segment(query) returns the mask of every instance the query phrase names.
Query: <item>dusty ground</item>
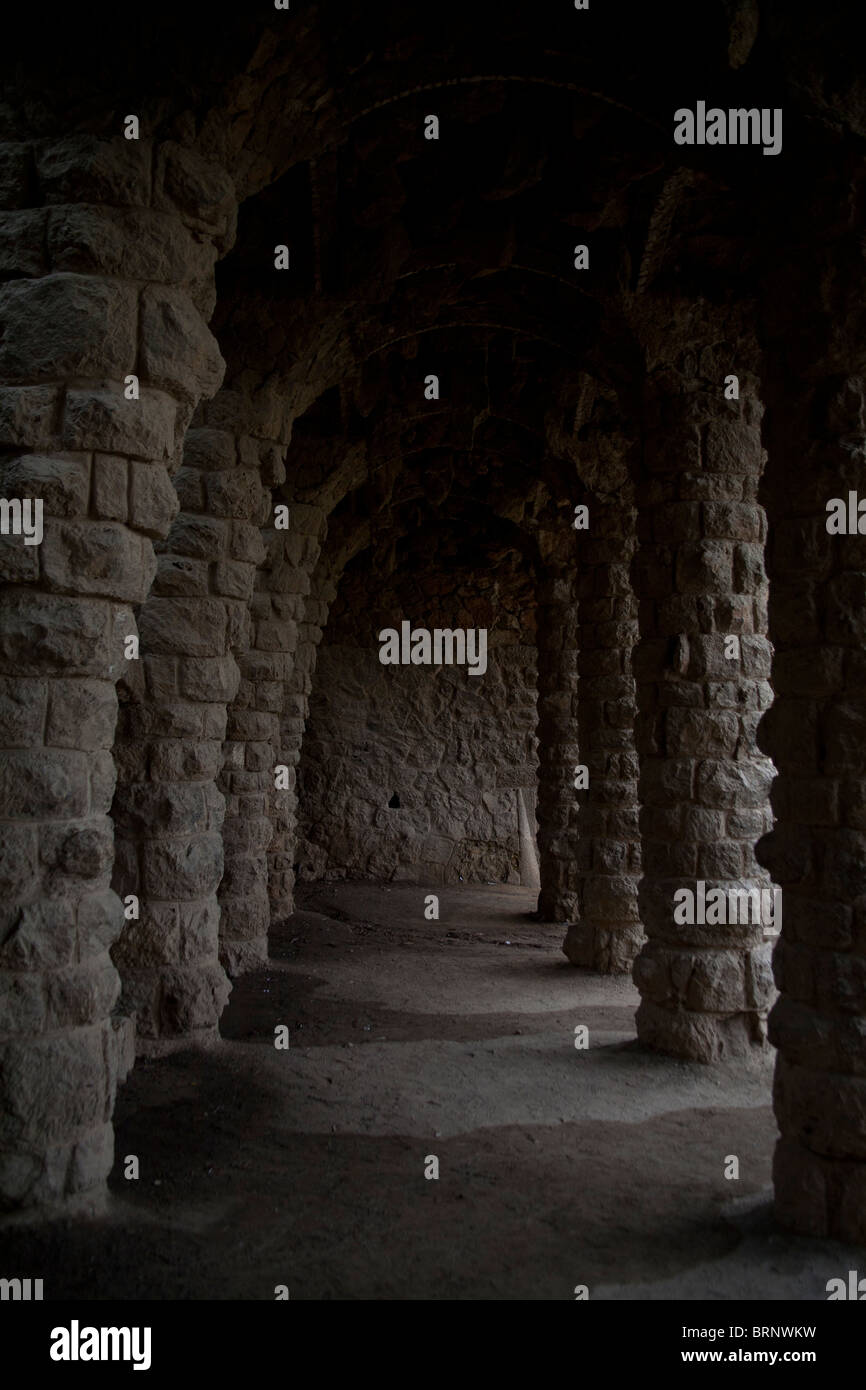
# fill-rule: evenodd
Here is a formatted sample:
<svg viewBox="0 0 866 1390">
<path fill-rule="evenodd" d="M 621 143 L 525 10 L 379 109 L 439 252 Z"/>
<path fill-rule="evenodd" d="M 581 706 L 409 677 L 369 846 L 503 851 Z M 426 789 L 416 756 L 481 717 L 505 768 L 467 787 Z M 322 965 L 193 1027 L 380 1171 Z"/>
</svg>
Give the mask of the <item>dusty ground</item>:
<svg viewBox="0 0 866 1390">
<path fill-rule="evenodd" d="M 339 885 L 305 889 L 301 911 L 274 932 L 270 967 L 236 983 L 217 1048 L 138 1064 L 119 1097 L 112 1196 L 105 1216 L 3 1233 L 3 1268 L 44 1277 L 47 1298 L 273 1299 L 276 1284 L 286 1284 L 292 1299 L 571 1299 L 579 1283 L 596 1299 L 825 1299 L 826 1280 L 857 1266 L 857 1251 L 779 1235 L 770 1222 L 770 1163 L 775 1134 L 767 1066 L 706 1068 L 642 1054 L 633 1043 L 634 987 L 574 970 L 559 952 L 561 929 L 532 922 L 529 891 L 505 887 L 440 889 L 440 921 L 424 921 L 424 888 Z M 140 1181 L 124 1180 L 122 1158 L 132 1153 L 141 1159 Z M 290 1049 L 274 1049 L 276 1024 L 289 1025 Z M 727 1155 L 739 1157 L 739 1181 L 723 1177 Z M 428 1154 L 439 1157 L 439 1181 L 423 1177 Z M 589 1027 L 589 1050 L 574 1049 L 574 1029 Z"/>
</svg>

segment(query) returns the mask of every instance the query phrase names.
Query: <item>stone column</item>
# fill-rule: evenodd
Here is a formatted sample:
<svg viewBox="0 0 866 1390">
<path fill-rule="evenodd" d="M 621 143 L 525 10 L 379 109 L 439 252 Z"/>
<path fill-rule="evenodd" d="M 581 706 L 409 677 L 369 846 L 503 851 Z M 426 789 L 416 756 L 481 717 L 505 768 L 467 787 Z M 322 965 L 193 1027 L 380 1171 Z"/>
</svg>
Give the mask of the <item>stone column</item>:
<svg viewBox="0 0 866 1390">
<path fill-rule="evenodd" d="M 296 777 L 307 714 L 316 649 L 329 608 L 318 592 L 311 592 L 312 578 L 324 541 L 327 521 L 322 507 L 289 501 L 290 519 L 289 531 L 273 533 L 268 540 L 268 556 L 259 574 L 253 603 L 254 641 L 245 669 L 245 682 L 249 682 L 249 700 L 254 708 L 271 710 L 278 718 L 270 727 L 270 767 L 280 764 L 288 769 L 288 788 L 276 789 L 272 772 L 268 780 L 268 814 L 272 832 L 268 848 L 267 880 L 270 917 L 276 921 L 290 915 L 293 909 L 294 870 L 297 821 Z"/>
<path fill-rule="evenodd" d="M 273 807 L 280 797 L 275 788 L 275 769 L 281 762 L 280 724 L 285 700 L 285 684 L 288 671 L 286 652 L 294 646 L 297 614 L 284 596 L 269 594 L 267 584 L 275 555 L 284 551 L 288 532 L 275 528 L 274 503 L 268 490 L 267 515 L 261 530 L 262 562 L 255 575 L 250 607 L 251 631 L 248 648 L 238 655 L 240 682 L 237 694 L 229 709 L 223 765 L 219 785 L 226 798 L 226 818 L 224 827 L 225 871 L 219 891 L 221 954 L 230 975 L 261 966 L 267 959 L 271 906 L 268 887 L 268 859 L 275 832 Z M 262 480 L 272 489 L 285 481 L 285 443 L 247 436 L 240 445 L 256 452 Z"/>
<path fill-rule="evenodd" d="M 190 190 L 203 170 L 225 189 L 225 178 L 181 147 L 73 136 L 4 150 L 4 213 L 3 271 L 10 279 L 0 288 L 0 492 L 5 499 L 39 499 L 44 506 L 44 539 L 30 547 L 16 534 L 2 537 L 2 614 L 0 618 L 0 725 L 7 750 L 0 758 L 0 1013 L 0 1205 L 7 1210 L 65 1199 L 96 1205 L 113 1158 L 111 1118 L 116 1085 L 131 1061 L 131 1021 L 112 1018 L 120 982 L 109 952 L 123 926 L 124 906 L 110 885 L 114 842 L 109 814 L 115 784 L 114 745 L 118 680 L 137 666 L 128 639 L 137 635 L 133 606 L 144 601 L 155 570 L 152 539 L 165 534 L 177 505 L 169 474 L 197 396 L 217 383 L 223 363 L 202 318 L 215 252 L 213 238 L 225 238 L 227 210 L 201 207 L 195 232 L 172 190 Z"/>
<path fill-rule="evenodd" d="M 756 749 L 755 730 L 762 711 L 770 704 L 770 649 L 765 633 L 764 514 L 756 499 L 762 464 L 761 409 L 742 357 L 732 362 L 730 349 L 718 352 L 690 347 L 675 367 L 653 371 L 646 385 L 642 477 L 639 484 L 636 589 L 640 605 L 640 643 L 635 657 L 643 874 L 638 897 L 647 940 L 635 964 L 634 977 L 643 997 L 637 1017 L 638 1038 L 648 1047 L 704 1062 L 748 1053 L 764 1045 L 766 1013 L 770 1002 L 769 944 L 748 911 L 737 907 L 738 921 L 712 925 L 674 921 L 675 892 L 688 888 L 695 896 L 696 917 L 700 880 L 706 889 L 772 889 L 754 858 L 753 846 L 771 822 L 767 802 L 773 767 Z M 740 400 L 724 399 L 724 375 L 740 370 Z"/>
<path fill-rule="evenodd" d="M 538 909 L 540 919 L 563 923 L 575 919 L 578 899 L 577 845 L 580 828 L 578 793 L 575 789 L 575 773 L 579 760 L 577 737 L 578 702 L 577 687 L 577 618 L 575 558 L 570 565 L 550 564 L 539 583 L 537 612 L 539 781 L 537 810 L 539 866 L 541 881 Z"/>
<path fill-rule="evenodd" d="M 640 851 L 637 798 L 637 758 L 634 742 L 635 698 L 631 655 L 637 639 L 637 605 L 631 589 L 630 562 L 635 542 L 635 512 L 626 499 L 591 504 L 590 530 L 578 540 L 578 738 L 581 762 L 588 770 L 589 786 L 575 793 L 579 811 L 579 834 L 576 849 L 577 887 L 577 919 L 570 924 L 562 950 L 573 964 L 604 972 L 629 971 L 643 939 L 637 900 Z"/>
<path fill-rule="evenodd" d="M 778 1049 L 774 1102 L 780 1133 L 774 1164 L 777 1217 L 783 1225 L 805 1235 L 866 1244 L 866 655 L 866 519 L 837 534 L 828 533 L 828 501 L 866 498 L 866 339 L 863 310 L 862 211 L 862 152 L 859 141 L 847 151 L 841 141 L 815 150 L 802 175 L 821 210 L 821 219 L 786 220 L 766 285 L 767 414 L 770 606 L 775 702 L 761 725 L 760 740 L 779 768 L 772 795 L 777 824 L 757 849 L 759 857 L 784 889 L 784 922 L 773 965 L 781 995 L 770 1016 L 770 1039 Z M 827 246 L 813 246 L 819 236 L 829 237 Z"/>
<path fill-rule="evenodd" d="M 234 654 L 250 646 L 249 608 L 256 568 L 264 554 L 259 528 L 270 508 L 255 448 L 229 431 L 197 424 L 187 432 L 182 467 L 174 479 L 181 509 L 166 540 L 158 545 L 158 568 L 152 591 L 139 617 L 146 688 L 145 701 L 131 706 L 123 733 L 135 749 L 136 777 L 119 790 L 115 815 L 119 840 L 117 883 L 128 889 L 134 877 L 146 906 L 140 922 L 125 932 L 115 954 L 123 962 L 124 1002 L 136 1014 L 140 1048 L 161 1051 L 174 1040 L 213 1036 L 228 992 L 217 949 L 220 908 L 216 892 L 224 876 L 223 831 L 225 799 L 216 782 L 223 769 L 228 706 L 237 693 L 240 674 Z M 223 887 L 227 899 L 241 896 L 252 886 L 238 865 Z"/>
</svg>

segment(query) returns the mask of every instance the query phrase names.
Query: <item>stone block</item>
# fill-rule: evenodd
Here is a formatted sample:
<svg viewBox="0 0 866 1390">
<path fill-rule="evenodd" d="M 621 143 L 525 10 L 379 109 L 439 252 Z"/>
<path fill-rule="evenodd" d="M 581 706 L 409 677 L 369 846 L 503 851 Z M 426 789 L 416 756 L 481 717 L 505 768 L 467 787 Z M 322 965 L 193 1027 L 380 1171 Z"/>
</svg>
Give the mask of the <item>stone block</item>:
<svg viewBox="0 0 866 1390">
<path fill-rule="evenodd" d="M 0 664 L 24 676 L 45 676 L 56 671 L 67 676 L 87 676 L 106 677 L 108 673 L 108 638 L 110 634 L 110 615 L 105 604 L 92 599 L 79 599 L 15 589 L 4 597 L 3 623 L 0 627 Z"/>
<path fill-rule="evenodd" d="M 51 443 L 58 398 L 57 388 L 32 386 L 10 387 L 0 387 L 0 446 L 28 446 L 32 448 L 41 448 Z"/>
<path fill-rule="evenodd" d="M 189 699 L 213 702 L 227 703 L 234 699 L 240 679 L 239 670 L 232 655 L 221 657 L 190 657 L 182 661 L 180 673 L 182 693 Z"/>
<path fill-rule="evenodd" d="M 154 207 L 176 209 L 195 225 L 213 230 L 221 250 L 227 250 L 234 237 L 236 213 L 236 196 L 232 180 L 223 168 L 192 150 L 174 142 L 166 141 L 158 149 L 154 186 Z"/>
<path fill-rule="evenodd" d="M 53 1029 L 84 1026 L 108 1017 L 120 993 L 120 980 L 115 967 L 106 956 L 103 964 L 89 963 L 83 966 L 75 965 L 48 973 L 44 983 L 45 1014 L 47 1027 Z"/>
<path fill-rule="evenodd" d="M 25 1138 L 53 1142 L 108 1119 L 111 1104 L 103 1048 L 104 1026 L 95 1025 L 49 1036 L 0 1043 L 0 1139 L 16 1144 Z"/>
<path fill-rule="evenodd" d="M 212 276 L 216 252 L 209 240 L 194 237 L 178 217 L 168 212 L 146 208 L 115 208 L 76 203 L 48 208 L 47 246 L 53 270 L 104 274 L 129 280 L 173 284 Z"/>
<path fill-rule="evenodd" d="M 50 749 L 41 749 L 31 752 L 9 751 L 0 766 L 0 819 L 54 819 L 58 816 L 79 817 L 88 813 L 88 787 L 87 760 L 81 753 Z"/>
<path fill-rule="evenodd" d="M 182 739 L 173 739 L 154 744 L 151 753 L 151 773 L 155 781 L 162 782 L 207 781 L 215 779 L 219 775 L 222 765 L 222 744 L 218 739 L 194 742 Z"/>
<path fill-rule="evenodd" d="M 43 827 L 40 836 L 40 859 L 46 891 L 52 894 L 69 893 L 72 887 L 78 888 L 75 879 L 90 880 L 100 878 L 107 882 L 112 865 L 114 852 L 112 823 L 106 818 L 101 820 L 94 818 L 81 822 L 56 822 Z"/>
<path fill-rule="evenodd" d="M 27 208 L 34 200 L 31 185 L 31 148 L 28 144 L 0 141 L 0 207 L 7 209 Z"/>
<path fill-rule="evenodd" d="M 759 807 L 766 801 L 774 775 L 769 760 L 761 759 L 733 763 L 724 761 L 707 759 L 699 763 L 696 774 L 696 798 L 701 805 L 709 808 L 734 809 Z"/>
<path fill-rule="evenodd" d="M 762 464 L 762 452 L 760 430 L 754 425 L 736 420 L 713 420 L 706 425 L 704 466 L 708 472 L 736 475 L 753 474 L 759 476 Z"/>
<path fill-rule="evenodd" d="M 110 810 L 116 786 L 116 770 L 112 753 L 99 750 L 88 753 L 88 762 L 90 773 L 90 810 L 93 815 L 107 815 Z"/>
<path fill-rule="evenodd" d="M 759 593 L 767 585 L 767 577 L 764 565 L 764 555 L 763 546 L 758 544 L 735 543 L 733 550 L 732 585 L 735 595 Z"/>
<path fill-rule="evenodd" d="M 209 472 L 206 476 L 207 505 L 206 510 L 211 515 L 249 521 L 258 518 L 262 496 L 262 491 L 259 475 L 249 470 L 236 468 L 231 470 Z"/>
<path fill-rule="evenodd" d="M 143 645 L 149 652 L 195 656 L 221 656 L 226 650 L 226 612 L 224 603 L 217 599 L 208 597 L 163 597 L 151 596 L 139 614 L 139 627 Z"/>
<path fill-rule="evenodd" d="M 118 599 L 141 604 L 146 598 L 155 569 L 155 561 L 150 547 L 122 524 L 92 521 L 64 521 L 49 519 L 45 523 L 44 539 L 40 548 L 43 578 L 47 587 L 62 591 Z"/>
<path fill-rule="evenodd" d="M 114 1133 L 111 1123 L 91 1127 L 85 1135 L 78 1137 L 72 1146 L 71 1159 L 68 1166 L 66 1178 L 66 1189 L 71 1196 L 101 1189 L 111 1170 L 114 1160 Z M 110 1093 L 113 1097 L 114 1087 L 112 1083 Z M 112 1020 L 112 1027 L 116 1032 L 116 1024 Z"/>
<path fill-rule="evenodd" d="M 265 550 L 259 528 L 243 521 L 236 520 L 231 523 L 230 557 L 234 560 L 246 562 L 255 565 L 259 565 L 265 560 Z"/>
<path fill-rule="evenodd" d="M 46 215 L 43 209 L 28 209 L 20 211 L 5 211 L 0 222 L 0 278 L 30 277 L 43 275 L 46 270 L 44 247 L 44 232 Z"/>
<path fill-rule="evenodd" d="M 55 969 L 70 963 L 75 959 L 77 943 L 74 913 L 68 901 L 42 899 L 21 907 L 16 911 L 13 923 L 0 945 L 0 970 L 38 972 Z"/>
<path fill-rule="evenodd" d="M 125 458 L 115 455 L 95 454 L 93 462 L 93 504 L 96 515 L 101 518 L 125 523 L 128 515 L 128 464 Z"/>
<path fill-rule="evenodd" d="M 42 736 L 47 698 L 46 685 L 35 680 L 7 678 L 0 680 L 0 747 L 26 749 L 42 742 Z"/>
<path fill-rule="evenodd" d="M 117 893 L 108 888 L 82 897 L 77 910 L 77 934 L 79 957 L 82 960 L 90 956 L 98 956 L 108 951 L 119 936 L 124 924 L 124 907 Z"/>
<path fill-rule="evenodd" d="M 215 893 L 223 873 L 223 849 L 221 835 L 205 834 L 193 838 L 161 839 L 144 844 L 142 851 L 144 895 L 151 899 L 165 901 L 192 901 L 206 898 Z"/>
<path fill-rule="evenodd" d="M 151 147 L 148 141 L 128 141 L 122 138 L 106 141 L 90 135 L 74 134 L 60 140 L 40 141 L 35 148 L 36 171 L 46 203 L 83 203 L 146 207 L 150 204 L 151 166 Z"/>
<path fill-rule="evenodd" d="M 784 1136 L 798 1141 L 820 1156 L 835 1160 L 855 1159 L 862 1163 L 866 1157 L 866 1078 L 842 1075 L 790 1064 L 782 1054 L 778 1060 L 774 1089 L 775 1110 Z"/>
<path fill-rule="evenodd" d="M 266 883 L 261 883 L 257 894 L 240 897 L 220 897 L 221 908 L 220 937 L 223 948 L 228 941 L 250 941 L 260 937 L 266 940 L 271 918 L 271 909 L 266 890 Z"/>
<path fill-rule="evenodd" d="M 241 561 L 218 561 L 213 568 L 213 586 L 216 593 L 227 597 L 239 599 L 248 604 L 252 596 L 255 572 L 252 566 Z"/>
<path fill-rule="evenodd" d="M 751 503 L 711 501 L 706 501 L 703 507 L 703 528 L 705 537 L 748 542 L 763 542 L 766 529 L 766 520 L 762 509 Z"/>
<path fill-rule="evenodd" d="M 681 1058 L 706 1063 L 741 1059 L 752 1056 L 763 1044 L 758 1021 L 749 1013 L 738 1013 L 726 1016 L 668 1009 L 645 999 L 638 1008 L 636 1018 L 639 1040 L 644 1047 Z"/>
<path fill-rule="evenodd" d="M 0 976 L 0 1015 L 3 1019 L 4 1034 L 8 1036 L 31 1036 L 45 1031 L 47 1014 L 44 993 L 43 976 L 33 973 L 26 974 L 1 971 Z"/>
<path fill-rule="evenodd" d="M 6 824 L 0 839 L 0 902 L 6 904 L 30 898 L 37 889 L 36 878 L 38 870 L 38 833 L 35 827 L 23 824 Z"/>
<path fill-rule="evenodd" d="M 176 407 L 172 399 L 162 393 L 142 389 L 140 400 L 127 400 L 119 386 L 115 389 L 105 388 L 88 390 L 73 388 L 67 392 L 62 434 L 63 447 L 67 449 L 97 450 L 128 455 L 137 459 L 170 460 L 174 455 Z"/>
<path fill-rule="evenodd" d="M 0 536 L 0 580 L 5 583 L 15 584 L 37 583 L 39 575 L 39 560 L 36 548 L 25 544 L 23 538 L 10 534 Z"/>
<path fill-rule="evenodd" d="M 182 513 L 172 524 L 169 539 L 158 549 L 175 554 L 185 555 L 197 559 L 216 560 L 222 556 L 227 540 L 227 528 L 224 520 Z"/>
<path fill-rule="evenodd" d="M 193 835 L 207 829 L 208 813 L 204 789 L 201 785 L 152 783 L 128 787 L 115 810 L 114 819 L 119 832 L 130 838 L 158 839 L 164 836 Z"/>
<path fill-rule="evenodd" d="M 184 440 L 184 465 L 199 470 L 221 470 L 234 468 L 236 460 L 236 445 L 234 435 L 226 431 L 204 427 L 196 427 L 188 430 Z"/>
<path fill-rule="evenodd" d="M 211 965 L 202 963 L 186 967 L 179 966 L 163 973 L 161 981 L 159 1015 L 161 1035 L 165 1036 L 190 1034 L 198 1030 L 214 1028 L 225 1005 L 231 988 L 224 971 L 216 962 Z"/>
<path fill-rule="evenodd" d="M 152 386 L 193 403 L 204 397 L 210 397 L 218 390 L 225 370 L 225 365 L 217 343 L 190 297 L 178 287 L 150 286 L 143 291 L 141 310 L 141 362 L 143 379 Z"/>
<path fill-rule="evenodd" d="M 709 711 L 705 709 L 675 709 L 668 710 L 665 716 L 665 745 L 668 753 L 674 757 L 689 756 L 701 756 L 720 757 L 733 755 L 740 735 L 740 721 L 735 713 Z"/>
<path fill-rule="evenodd" d="M 725 541 L 709 541 L 681 544 L 676 553 L 676 587 L 681 594 L 702 594 L 725 593 L 731 590 L 732 567 L 732 546 Z"/>
<path fill-rule="evenodd" d="M 133 460 L 130 465 L 129 521 L 132 526 L 153 538 L 165 538 L 179 510 L 177 494 L 165 468 L 160 463 L 146 463 Z"/>
<path fill-rule="evenodd" d="M 68 377 L 108 377 L 120 380 L 126 373 L 135 371 L 137 302 L 135 289 L 118 282 L 66 273 L 48 275 L 33 281 L 14 281 L 0 287 L 0 316 L 5 324 L 0 350 L 0 370 L 7 380 L 30 381 Z"/>
<path fill-rule="evenodd" d="M 191 559 L 187 557 L 161 553 L 157 558 L 157 570 L 152 589 L 153 596 L 206 596 L 209 592 L 209 565 L 204 561 Z"/>
<path fill-rule="evenodd" d="M 689 427 L 649 434 L 646 441 L 646 467 L 652 473 L 680 472 L 700 469 L 700 432 L 696 425 Z"/>
<path fill-rule="evenodd" d="M 183 467 L 172 475 L 171 480 L 175 490 L 181 512 L 196 514 L 205 512 L 203 475 L 199 470 Z"/>
</svg>

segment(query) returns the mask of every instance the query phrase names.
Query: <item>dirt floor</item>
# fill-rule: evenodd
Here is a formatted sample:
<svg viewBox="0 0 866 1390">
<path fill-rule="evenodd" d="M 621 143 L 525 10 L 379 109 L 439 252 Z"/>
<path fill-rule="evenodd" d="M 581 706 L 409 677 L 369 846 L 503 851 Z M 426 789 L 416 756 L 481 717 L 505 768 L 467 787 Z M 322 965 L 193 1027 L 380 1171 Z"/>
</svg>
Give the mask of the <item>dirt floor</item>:
<svg viewBox="0 0 866 1390">
<path fill-rule="evenodd" d="M 273 932 L 270 966 L 236 982 L 216 1047 L 138 1064 L 120 1094 L 116 1117 L 118 1156 L 105 1215 L 6 1230 L 2 1239 L 4 1267 L 45 1279 L 45 1298 L 274 1299 L 276 1285 L 287 1285 L 292 1299 L 572 1300 L 578 1284 L 594 1299 L 826 1299 L 826 1280 L 858 1267 L 856 1250 L 788 1237 L 773 1230 L 769 1171 L 776 1130 L 770 1105 L 771 1063 L 708 1068 L 645 1054 L 633 1042 L 637 994 L 629 981 L 596 977 L 570 966 L 560 952 L 561 929 L 530 920 L 531 892 L 519 888 L 469 886 L 439 890 L 440 921 L 425 921 L 423 887 L 344 884 L 308 887 L 299 894 L 299 912 Z M 139 1156 L 140 1180 L 123 1179 L 123 1157 Z M 289 1049 L 274 1048 L 276 1025 L 289 1026 Z M 576 1026 L 590 1030 L 587 1050 L 574 1048 Z M 739 1158 L 739 1180 L 723 1176 L 729 1155 Z M 424 1178 L 430 1155 L 438 1158 L 439 1180 Z"/>
</svg>

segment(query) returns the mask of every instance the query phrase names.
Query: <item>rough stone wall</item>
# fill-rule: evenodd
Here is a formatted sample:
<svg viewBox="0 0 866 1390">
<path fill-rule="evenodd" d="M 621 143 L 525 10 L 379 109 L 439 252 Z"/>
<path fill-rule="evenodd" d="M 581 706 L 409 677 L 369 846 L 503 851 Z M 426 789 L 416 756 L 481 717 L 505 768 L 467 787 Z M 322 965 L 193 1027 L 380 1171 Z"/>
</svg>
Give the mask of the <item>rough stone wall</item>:
<svg viewBox="0 0 866 1390">
<path fill-rule="evenodd" d="M 2 538 L 2 725 L 6 748 L 0 772 L 3 1033 L 0 1037 L 1 1199 L 15 1207 L 100 1192 L 112 1160 L 111 1118 L 116 1083 L 131 1058 L 129 1022 L 111 1017 L 120 985 L 109 951 L 124 926 L 123 905 L 111 885 L 113 841 L 109 812 L 115 787 L 114 743 L 119 679 L 144 680 L 143 664 L 127 659 L 127 637 L 137 635 L 134 610 L 147 596 L 156 567 L 152 543 L 167 533 L 178 504 L 171 479 L 194 404 L 219 384 L 223 361 L 204 321 L 213 307 L 213 259 L 232 239 L 235 209 L 231 185 L 224 172 L 182 145 L 73 137 L 4 146 L 2 199 L 9 212 L 2 247 L 5 284 L 0 291 L 0 490 L 6 498 L 41 498 L 45 509 L 45 540 L 29 549 L 13 534 Z M 134 882 L 121 887 L 146 899 L 162 870 L 146 857 Z"/>
<path fill-rule="evenodd" d="M 346 571 L 320 648 L 300 766 L 300 802 L 303 836 L 298 852 L 299 873 L 304 879 L 351 877 L 443 883 L 463 881 L 519 882 L 517 788 L 523 788 L 531 817 L 534 810 L 537 761 L 533 592 L 521 558 L 513 553 L 494 573 L 480 560 L 478 574 L 447 570 L 447 551 L 442 548 L 439 568 L 430 567 L 382 587 L 371 572 L 368 553 Z M 488 666 L 484 676 L 469 676 L 466 667 L 382 666 L 377 633 L 405 618 L 416 627 L 488 627 Z"/>
</svg>

